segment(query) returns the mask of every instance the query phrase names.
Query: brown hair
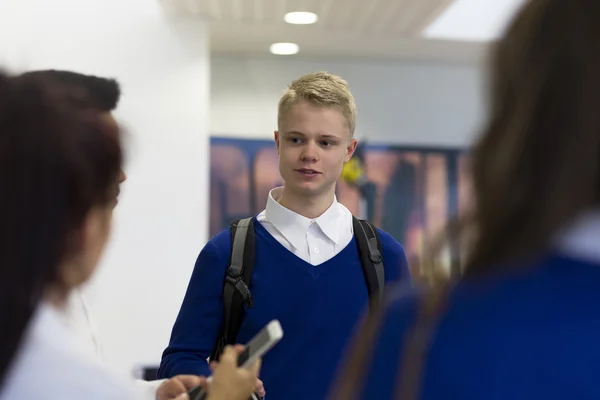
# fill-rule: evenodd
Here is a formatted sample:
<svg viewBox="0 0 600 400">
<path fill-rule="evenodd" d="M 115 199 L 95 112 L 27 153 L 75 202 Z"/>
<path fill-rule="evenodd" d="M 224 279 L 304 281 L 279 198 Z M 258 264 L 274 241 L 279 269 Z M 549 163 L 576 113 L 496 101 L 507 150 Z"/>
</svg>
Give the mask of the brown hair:
<svg viewBox="0 0 600 400">
<path fill-rule="evenodd" d="M 0 73 L 0 187 L 4 188 L 0 200 L 1 219 L 0 230 L 0 342 L 0 384 L 4 379 L 18 350 L 30 320 L 49 285 L 57 283 L 60 264 L 73 250 L 71 246 L 87 214 L 93 207 L 109 205 L 114 199 L 122 159 L 119 134 L 114 125 L 107 124 L 93 105 L 77 93 L 66 91 L 39 77 L 34 76 L 12 77 Z"/>
<path fill-rule="evenodd" d="M 102 77 L 84 74 L 72 71 L 48 69 L 50 70 L 39 70 L 29 71 L 21 75 L 21 77 L 30 77 L 43 79 L 54 82 L 74 92 L 80 90 L 84 92 L 88 103 L 95 108 L 104 112 L 112 112 L 117 108 L 121 95 L 120 85 L 116 79 Z"/>
<path fill-rule="evenodd" d="M 348 83 L 340 77 L 326 72 L 318 72 L 304 75 L 293 81 L 285 90 L 280 99 L 278 107 L 278 124 L 281 124 L 282 119 L 292 106 L 301 101 L 306 101 L 318 107 L 331 107 L 336 108 L 342 113 L 346 120 L 349 129 L 352 137 L 354 135 L 356 120 L 356 107 L 354 98 L 348 86 Z"/>
<path fill-rule="evenodd" d="M 472 174 L 475 203 L 471 215 L 459 224 L 458 237 L 470 236 L 460 244 L 466 247 L 462 279 L 471 279 L 503 271 L 508 267 L 507 262 L 532 258 L 549 248 L 556 234 L 580 213 L 600 204 L 600 114 L 597 109 L 600 99 L 600 46 L 600 3 L 596 0 L 530 0 L 525 4 L 495 47 L 491 61 L 490 113 L 487 125 L 472 151 Z M 403 400 L 418 399 L 421 380 L 418 371 L 423 371 L 429 340 L 442 313 L 450 283 L 446 280 L 432 289 L 425 295 L 413 330 L 405 335 L 404 356 L 400 372 L 398 397 L 405 389 Z M 364 366 L 360 368 L 347 367 L 353 374 L 346 374 L 342 380 L 345 393 L 353 393 L 348 387 L 359 387 L 363 370 L 368 368 L 358 356 L 350 361 Z M 374 342 L 363 337 L 361 346 L 370 347 Z M 523 268 L 527 263 L 519 263 L 515 268 Z"/>
</svg>

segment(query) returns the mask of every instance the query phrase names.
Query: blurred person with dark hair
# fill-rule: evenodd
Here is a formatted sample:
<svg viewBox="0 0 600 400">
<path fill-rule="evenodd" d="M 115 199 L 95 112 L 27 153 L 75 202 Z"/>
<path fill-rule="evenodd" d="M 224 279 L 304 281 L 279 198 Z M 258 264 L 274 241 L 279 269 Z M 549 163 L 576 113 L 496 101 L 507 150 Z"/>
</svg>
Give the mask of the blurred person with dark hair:
<svg viewBox="0 0 600 400">
<path fill-rule="evenodd" d="M 84 96 L 89 103 L 109 125 L 117 125 L 113 113 L 117 108 L 121 95 L 120 83 L 115 79 L 80 73 L 73 71 L 50 69 L 36 70 L 23 73 L 20 77 L 29 78 L 38 78 L 51 81 L 80 96 Z M 71 291 L 65 310 L 71 324 L 88 343 L 86 349 L 93 353 L 99 360 L 103 360 L 101 345 L 97 329 L 97 325 L 92 315 L 91 309 L 81 289 L 76 289 Z M 153 397 L 164 398 L 165 394 L 179 392 L 187 387 L 186 383 L 192 379 L 185 375 L 178 375 L 168 380 L 164 379 L 150 381 L 136 380 L 137 384 L 145 390 Z M 119 186 L 126 180 L 126 175 L 121 167 L 117 180 Z M 118 205 L 118 196 L 120 191 L 118 188 L 114 204 Z"/>
<path fill-rule="evenodd" d="M 86 282 L 92 274 L 108 239 L 122 158 L 118 126 L 106 123 L 80 95 L 67 94 L 39 79 L 24 77 L 15 79 L 2 75 L 0 79 L 0 186 L 4 188 L 0 201 L 0 209 L 4 214 L 0 228 L 0 355 L 1 399 L 65 398 L 140 398 L 127 381 L 120 381 L 92 363 L 87 363 L 80 352 L 81 342 L 66 326 L 61 310 L 65 305 L 71 290 Z"/>
<path fill-rule="evenodd" d="M 0 209 L 4 214 L 0 228 L 0 377 L 0 399 L 149 399 L 147 395 L 130 381 L 112 374 L 85 350 L 86 344 L 71 326 L 65 313 L 70 292 L 84 284 L 92 275 L 103 252 L 109 236 L 122 161 L 119 125 L 108 121 L 81 92 L 71 92 L 49 80 L 33 76 L 9 77 L 0 73 L 0 184 L 5 190 L 0 199 Z M 254 387 L 258 372 L 258 364 L 251 370 L 240 370 L 235 363 L 236 349 L 228 348 L 229 356 L 216 366 L 213 383 L 209 387 L 209 400 L 246 399 Z M 202 377 L 187 376 L 173 382 L 185 385 L 180 389 L 164 384 L 152 398 L 160 400 L 187 398 L 187 389 L 199 384 L 207 384 Z"/>
<path fill-rule="evenodd" d="M 430 399 L 461 400 L 600 399 L 598 376 L 600 324 L 600 147 L 600 44 L 600 3 L 596 0 L 531 0 L 526 2 L 495 47 L 491 67 L 490 116 L 472 154 L 472 172 L 475 204 L 473 210 L 448 227 L 450 246 L 461 238 L 465 256 L 461 276 L 454 281 L 449 278 L 422 289 L 399 288 L 378 312 L 370 314 L 339 380 L 333 399 Z"/>
<path fill-rule="evenodd" d="M 72 71 L 48 69 L 31 71 L 21 74 L 22 78 L 29 78 L 49 80 L 81 96 L 85 96 L 91 107 L 98 111 L 109 124 L 116 125 L 115 117 L 111 114 L 116 110 L 121 94 L 120 85 L 116 79 L 107 78 L 84 74 Z M 98 358 L 102 360 L 102 352 L 95 322 L 86 299 L 81 290 L 74 290 L 69 297 L 66 309 L 72 324 L 89 343 L 88 349 Z M 117 180 L 119 185 L 126 180 L 126 175 L 121 168 Z M 115 199 L 115 207 L 118 202 L 118 198 Z M 119 191 L 115 193 L 118 197 Z"/>
</svg>

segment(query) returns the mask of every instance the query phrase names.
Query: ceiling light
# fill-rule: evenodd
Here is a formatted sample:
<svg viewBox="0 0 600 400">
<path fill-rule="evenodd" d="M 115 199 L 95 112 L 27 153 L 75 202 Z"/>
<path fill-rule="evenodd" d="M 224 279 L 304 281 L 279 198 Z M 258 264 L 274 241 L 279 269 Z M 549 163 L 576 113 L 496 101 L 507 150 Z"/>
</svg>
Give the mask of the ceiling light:
<svg viewBox="0 0 600 400">
<path fill-rule="evenodd" d="M 318 17 L 315 13 L 309 12 L 290 12 L 285 14 L 284 19 L 285 22 L 291 24 L 312 24 L 317 23 Z"/>
<path fill-rule="evenodd" d="M 503 33 L 507 25 L 521 6 L 525 3 L 525 0 L 456 0 L 430 25 L 423 32 L 425 37 L 437 39 L 472 41 L 486 42 L 498 39 Z"/>
<path fill-rule="evenodd" d="M 275 43 L 270 46 L 270 51 L 272 54 L 281 55 L 290 55 L 298 53 L 299 49 L 298 45 L 294 43 Z"/>
</svg>

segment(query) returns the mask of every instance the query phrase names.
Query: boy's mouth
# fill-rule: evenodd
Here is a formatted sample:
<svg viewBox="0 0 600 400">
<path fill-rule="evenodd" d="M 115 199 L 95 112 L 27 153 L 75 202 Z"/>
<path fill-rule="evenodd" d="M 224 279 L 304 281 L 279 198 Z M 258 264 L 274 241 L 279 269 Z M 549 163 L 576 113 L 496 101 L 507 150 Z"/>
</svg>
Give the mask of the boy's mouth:
<svg viewBox="0 0 600 400">
<path fill-rule="evenodd" d="M 302 169 L 297 169 L 296 171 L 308 176 L 312 176 L 320 174 L 318 171 L 312 169 L 304 168 L 300 168 Z"/>
</svg>

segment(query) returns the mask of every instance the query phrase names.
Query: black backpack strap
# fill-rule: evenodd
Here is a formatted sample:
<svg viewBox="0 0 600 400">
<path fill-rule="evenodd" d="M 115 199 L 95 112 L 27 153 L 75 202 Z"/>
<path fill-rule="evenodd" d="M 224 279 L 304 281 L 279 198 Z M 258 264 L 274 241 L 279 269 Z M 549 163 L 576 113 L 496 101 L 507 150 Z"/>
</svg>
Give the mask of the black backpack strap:
<svg viewBox="0 0 600 400">
<path fill-rule="evenodd" d="M 249 289 L 254 263 L 255 241 L 253 217 L 240 220 L 231 224 L 230 230 L 231 238 L 231 252 L 223 289 L 223 323 L 210 359 L 217 360 L 226 345 L 234 344 L 243 319 L 244 307 L 252 308 L 253 300 Z"/>
<path fill-rule="evenodd" d="M 375 227 L 368 221 L 353 217 L 353 229 L 355 238 L 357 242 L 358 250 L 368 290 L 370 300 L 380 300 L 383 295 L 383 290 L 385 282 L 385 273 L 383 261 L 383 254 L 380 240 Z"/>
</svg>

